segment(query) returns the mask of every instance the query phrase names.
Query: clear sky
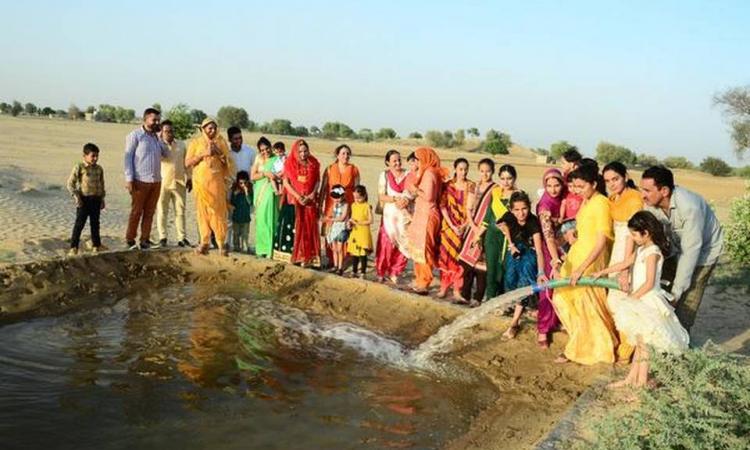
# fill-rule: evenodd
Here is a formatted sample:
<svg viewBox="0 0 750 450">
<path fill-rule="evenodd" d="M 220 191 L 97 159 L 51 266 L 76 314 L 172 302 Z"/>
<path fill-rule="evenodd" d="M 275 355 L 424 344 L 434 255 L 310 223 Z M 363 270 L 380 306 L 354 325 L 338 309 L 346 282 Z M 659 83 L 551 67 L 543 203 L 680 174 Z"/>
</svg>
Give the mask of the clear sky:
<svg viewBox="0 0 750 450">
<path fill-rule="evenodd" d="M 256 122 L 282 117 L 310 127 L 331 120 L 343 121 L 355 129 L 393 127 L 402 134 L 430 129 L 493 128 L 510 133 L 514 141 L 526 146 L 543 147 L 564 138 L 591 154 L 598 140 L 608 140 L 655 156 L 684 155 L 697 162 L 706 155 L 719 156 L 736 165 L 726 123 L 711 101 L 713 94 L 728 87 L 750 84 L 750 1 L 511 1 L 381 1 L 373 2 L 237 1 L 67 2 L 2 0 L 0 98 L 64 108 L 73 102 L 80 107 L 110 103 L 141 110 L 155 101 L 167 107 L 182 101 L 211 114 L 226 103 L 244 107 Z"/>
</svg>

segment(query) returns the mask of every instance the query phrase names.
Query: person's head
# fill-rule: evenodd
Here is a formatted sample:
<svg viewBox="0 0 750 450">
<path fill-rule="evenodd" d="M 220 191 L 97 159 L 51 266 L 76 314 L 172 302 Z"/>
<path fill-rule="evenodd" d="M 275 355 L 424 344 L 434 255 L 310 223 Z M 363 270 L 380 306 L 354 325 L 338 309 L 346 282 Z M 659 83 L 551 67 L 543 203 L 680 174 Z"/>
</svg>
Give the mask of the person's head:
<svg viewBox="0 0 750 450">
<path fill-rule="evenodd" d="M 582 157 L 581 153 L 578 151 L 577 147 L 571 147 L 562 154 L 560 159 L 561 167 L 564 173 L 569 173 L 578 168 L 580 164 Z"/>
<path fill-rule="evenodd" d="M 595 159 L 591 158 L 582 158 L 579 163 L 578 168 L 585 167 L 593 168 L 594 171 L 598 174 L 597 177 L 598 182 L 596 190 L 603 195 L 607 196 L 606 185 L 604 179 L 599 172 L 599 167 L 598 163 Z"/>
<path fill-rule="evenodd" d="M 238 172 L 237 171 L 236 182 L 235 184 L 237 189 L 242 189 L 250 186 L 250 180 L 249 175 L 247 171 L 242 170 Z"/>
<path fill-rule="evenodd" d="M 84 161 L 88 164 L 97 164 L 98 160 L 100 150 L 99 150 L 98 146 L 92 143 L 86 143 L 83 147 L 83 157 Z"/>
<path fill-rule="evenodd" d="M 643 210 L 634 214 L 628 222 L 628 228 L 635 244 L 639 246 L 643 246 L 652 243 L 658 246 L 664 256 L 669 255 L 669 242 L 662 224 L 651 212 Z"/>
<path fill-rule="evenodd" d="M 545 192 L 549 197 L 554 198 L 559 198 L 563 191 L 564 182 L 562 173 L 557 169 L 548 169 L 545 173 L 543 177 L 543 185 Z"/>
<path fill-rule="evenodd" d="M 360 184 L 360 185 L 355 186 L 354 191 L 354 197 L 355 201 L 359 203 L 366 202 L 368 201 L 368 197 L 367 190 L 365 186 Z"/>
<path fill-rule="evenodd" d="M 493 160 L 489 158 L 485 158 L 480 160 L 478 164 L 478 169 L 480 180 L 481 181 L 486 183 L 491 181 L 494 173 L 495 165 Z"/>
<path fill-rule="evenodd" d="M 307 160 L 310 155 L 310 150 L 308 145 L 306 141 L 302 139 L 301 138 L 298 142 L 298 155 L 299 161 L 307 161 Z"/>
<path fill-rule="evenodd" d="M 515 217 L 517 221 L 521 224 L 525 223 L 528 217 L 531 207 L 531 202 L 528 196 L 525 192 L 521 191 L 516 191 L 511 195 L 510 199 L 509 204 L 511 208 L 511 212 Z"/>
<path fill-rule="evenodd" d="M 271 143 L 265 136 L 261 136 L 263 137 L 259 138 L 256 145 L 259 152 L 261 154 L 266 157 L 270 156 L 271 154 L 272 148 Z"/>
<path fill-rule="evenodd" d="M 240 128 L 235 126 L 230 126 L 227 131 L 227 136 L 231 146 L 232 150 L 239 150 L 243 144 L 243 140 L 242 133 Z"/>
<path fill-rule="evenodd" d="M 161 122 L 161 127 L 160 131 L 161 137 L 164 142 L 171 143 L 174 141 L 174 130 L 173 123 L 168 119 Z"/>
<path fill-rule="evenodd" d="M 214 119 L 207 117 L 202 121 L 201 125 L 201 129 L 209 139 L 213 139 L 217 136 L 218 132 L 218 127 L 217 123 Z"/>
<path fill-rule="evenodd" d="M 337 146 L 334 152 L 335 157 L 337 161 L 342 164 L 347 164 L 351 158 L 352 152 L 350 147 L 345 144 Z"/>
<path fill-rule="evenodd" d="M 275 155 L 279 156 L 283 156 L 286 152 L 284 143 L 280 141 L 278 141 L 273 144 L 273 151 Z"/>
<path fill-rule="evenodd" d="M 465 181 L 467 178 L 469 166 L 468 160 L 464 158 L 458 158 L 453 162 L 454 172 L 454 179 L 457 181 Z"/>
<path fill-rule="evenodd" d="M 581 165 L 580 167 L 569 174 L 569 180 L 571 180 L 573 188 L 573 192 L 581 195 L 584 199 L 588 199 L 598 192 L 598 187 L 601 183 L 597 168 L 591 165 Z"/>
<path fill-rule="evenodd" d="M 143 122 L 143 127 L 148 131 L 154 133 L 159 131 L 161 115 L 160 111 L 154 108 L 150 107 L 144 110 L 142 118 Z"/>
<path fill-rule="evenodd" d="M 615 195 L 619 195 L 627 188 L 635 188 L 635 184 L 633 182 L 628 176 L 627 169 L 625 165 L 617 161 L 606 164 L 602 170 L 602 175 L 606 184 L 609 193 Z"/>
<path fill-rule="evenodd" d="M 642 175 L 640 185 L 643 201 L 649 206 L 666 208 L 669 204 L 674 187 L 674 177 L 672 171 L 662 165 L 649 167 Z"/>
<path fill-rule="evenodd" d="M 390 149 L 392 150 L 388 150 L 385 156 L 385 163 L 386 167 L 392 170 L 400 170 L 402 165 L 401 156 L 399 152 L 394 149 Z"/>
<path fill-rule="evenodd" d="M 418 168 L 418 161 L 415 152 L 411 152 L 407 157 L 407 163 L 409 166 L 409 170 L 412 172 L 416 172 Z"/>
<path fill-rule="evenodd" d="M 514 166 L 507 164 L 503 164 L 498 170 L 499 180 L 499 184 L 502 189 L 507 191 L 515 189 L 515 183 L 517 178 L 517 174 L 516 170 Z"/>
<path fill-rule="evenodd" d="M 335 184 L 337 185 L 332 186 L 329 196 L 333 199 L 335 203 L 340 203 L 344 201 L 345 195 L 345 190 L 344 186 L 340 184 Z"/>
</svg>

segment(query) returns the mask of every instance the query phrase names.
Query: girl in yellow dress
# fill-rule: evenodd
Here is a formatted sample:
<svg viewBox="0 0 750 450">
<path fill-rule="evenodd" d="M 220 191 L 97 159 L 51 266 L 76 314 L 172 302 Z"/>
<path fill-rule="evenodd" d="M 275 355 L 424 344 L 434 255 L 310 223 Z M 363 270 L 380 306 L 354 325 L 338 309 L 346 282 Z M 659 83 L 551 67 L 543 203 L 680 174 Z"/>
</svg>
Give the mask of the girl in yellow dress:
<svg viewBox="0 0 750 450">
<path fill-rule="evenodd" d="M 349 221 L 351 228 L 351 232 L 348 239 L 347 244 L 348 253 L 353 256 L 353 275 L 361 278 L 365 277 L 367 262 L 367 257 L 373 248 L 370 226 L 372 222 L 373 215 L 372 210 L 368 202 L 367 189 L 362 185 L 357 185 L 354 190 L 354 202 L 351 206 L 351 217 Z M 362 272 L 357 273 L 360 266 Z"/>
</svg>

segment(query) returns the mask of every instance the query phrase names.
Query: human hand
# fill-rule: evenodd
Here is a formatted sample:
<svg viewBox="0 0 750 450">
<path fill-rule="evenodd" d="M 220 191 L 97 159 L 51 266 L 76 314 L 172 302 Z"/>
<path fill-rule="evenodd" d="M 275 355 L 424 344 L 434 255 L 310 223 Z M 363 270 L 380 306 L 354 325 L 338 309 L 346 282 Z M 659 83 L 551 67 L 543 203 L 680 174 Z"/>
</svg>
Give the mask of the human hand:
<svg viewBox="0 0 750 450">
<path fill-rule="evenodd" d="M 549 278 L 543 273 L 539 273 L 537 277 L 537 283 L 541 285 L 549 282 Z"/>
<path fill-rule="evenodd" d="M 617 280 L 621 290 L 624 292 L 628 292 L 630 289 L 630 282 L 628 270 L 620 273 Z"/>
<path fill-rule="evenodd" d="M 560 274 L 556 266 L 552 268 L 551 277 L 553 279 L 560 279 Z"/>
<path fill-rule="evenodd" d="M 579 270 L 577 270 L 571 274 L 570 279 L 570 286 L 571 286 L 575 287 L 582 276 L 583 275 L 583 271 Z"/>
<path fill-rule="evenodd" d="M 133 194 L 135 190 L 135 187 L 134 182 L 130 181 L 125 183 L 125 188 L 129 194 Z"/>
<path fill-rule="evenodd" d="M 106 206 L 105 204 L 105 200 L 103 199 L 102 199 L 100 207 L 101 210 L 104 210 Z"/>
</svg>

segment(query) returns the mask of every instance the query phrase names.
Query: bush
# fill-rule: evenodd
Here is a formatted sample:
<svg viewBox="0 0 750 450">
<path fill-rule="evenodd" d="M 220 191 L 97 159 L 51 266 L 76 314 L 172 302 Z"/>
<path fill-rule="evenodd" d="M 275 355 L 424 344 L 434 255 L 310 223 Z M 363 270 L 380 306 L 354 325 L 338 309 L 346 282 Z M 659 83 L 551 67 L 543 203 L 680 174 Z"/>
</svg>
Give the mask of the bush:
<svg viewBox="0 0 750 450">
<path fill-rule="evenodd" d="M 234 126 L 241 128 L 247 128 L 249 124 L 249 118 L 248 114 L 244 108 L 229 106 L 223 106 L 218 110 L 216 119 L 221 127 L 227 128 Z"/>
<path fill-rule="evenodd" d="M 82 119 L 84 117 L 84 113 L 75 105 L 71 105 L 68 109 L 67 115 L 69 119 L 74 120 Z"/>
<path fill-rule="evenodd" d="M 278 135 L 283 135 L 288 136 L 295 135 L 295 130 L 293 126 L 291 121 L 286 119 L 274 119 L 268 126 L 266 131 L 263 132 Z"/>
<path fill-rule="evenodd" d="M 20 102 L 16 101 L 13 101 L 10 111 L 11 115 L 15 117 L 19 115 L 23 110 L 23 107 Z"/>
<path fill-rule="evenodd" d="M 135 116 L 135 111 L 131 109 L 126 109 L 122 107 L 105 104 L 101 104 L 94 115 L 94 120 L 99 122 L 122 123 L 128 123 L 134 120 Z"/>
<path fill-rule="evenodd" d="M 564 140 L 551 144 L 549 152 L 549 156 L 558 161 L 564 153 L 569 150 L 577 149 L 577 147 Z"/>
<path fill-rule="evenodd" d="M 201 110 L 197 109 L 193 109 L 191 110 L 190 111 L 191 119 L 193 124 L 200 124 L 207 116 L 207 114 Z"/>
<path fill-rule="evenodd" d="M 165 119 L 170 120 L 173 124 L 173 130 L 176 138 L 182 140 L 189 138 L 197 129 L 197 123 L 193 121 L 193 115 L 192 115 L 188 105 L 184 104 L 178 104 L 165 113 Z"/>
<path fill-rule="evenodd" d="M 635 166 L 637 159 L 636 154 L 628 148 L 604 141 L 602 141 L 597 145 L 596 152 L 596 158 L 600 163 L 605 164 L 616 161 L 620 162 L 628 166 Z"/>
<path fill-rule="evenodd" d="M 34 115 L 38 112 L 38 108 L 35 104 L 31 103 L 26 103 L 24 106 L 24 112 L 28 115 Z"/>
<path fill-rule="evenodd" d="M 376 138 L 379 139 L 385 140 L 396 139 L 398 136 L 397 132 L 394 129 L 390 128 L 381 128 L 376 134 Z"/>
<path fill-rule="evenodd" d="M 684 157 L 668 157 L 663 160 L 663 164 L 667 167 L 673 169 L 693 169 L 694 165 L 688 160 Z"/>
<path fill-rule="evenodd" d="M 746 166 L 739 168 L 735 168 L 733 171 L 733 175 L 736 176 L 746 178 L 750 178 L 750 166 Z"/>
<path fill-rule="evenodd" d="M 477 127 L 472 127 L 467 130 L 467 134 L 470 136 L 475 137 L 475 138 L 480 136 L 480 133 Z"/>
<path fill-rule="evenodd" d="M 362 128 L 364 129 L 360 129 L 357 135 L 358 138 L 363 140 L 366 142 L 370 142 L 374 140 L 375 136 L 371 129 L 367 128 Z"/>
<path fill-rule="evenodd" d="M 415 132 L 410 133 L 408 137 L 411 139 L 422 139 L 423 137 L 424 136 L 420 133 L 415 131 Z"/>
<path fill-rule="evenodd" d="M 425 138 L 428 144 L 433 147 L 439 147 L 448 148 L 450 145 L 453 137 L 450 131 L 443 132 L 435 130 L 430 130 L 425 133 Z"/>
<path fill-rule="evenodd" d="M 454 146 L 460 146 L 464 144 L 465 140 L 465 131 L 462 129 L 458 129 L 454 134 L 453 138 L 453 142 Z"/>
<path fill-rule="evenodd" d="M 310 133 L 307 127 L 303 126 L 297 126 L 293 128 L 292 133 L 293 136 L 302 137 L 306 137 L 310 135 Z"/>
<path fill-rule="evenodd" d="M 731 174 L 732 168 L 724 161 L 719 158 L 713 157 L 707 157 L 700 163 L 700 169 L 703 171 L 715 176 L 727 176 Z"/>
<path fill-rule="evenodd" d="M 660 163 L 657 157 L 650 155 L 642 154 L 638 154 L 636 162 L 636 166 L 642 168 L 648 168 L 654 166 L 661 164 Z"/>
<path fill-rule="evenodd" d="M 351 127 L 343 123 L 339 122 L 326 122 L 322 127 L 320 134 L 324 137 L 329 139 L 344 138 L 351 138 L 356 136 L 356 134 Z"/>
<path fill-rule="evenodd" d="M 505 133 L 499 132 L 493 129 L 489 129 L 486 134 L 486 139 L 482 146 L 482 150 L 493 155 L 502 154 L 508 154 L 512 143 L 510 135 Z"/>
<path fill-rule="evenodd" d="M 11 105 L 8 103 L 4 102 L 0 102 L 0 113 L 5 114 L 9 114 L 11 110 Z"/>
<path fill-rule="evenodd" d="M 610 449 L 733 449 L 747 448 L 750 431 L 750 368 L 745 357 L 721 352 L 711 345 L 701 350 L 691 350 L 680 356 L 664 356 L 654 352 L 651 361 L 652 373 L 659 387 L 654 389 L 645 389 L 640 392 L 640 404 L 637 408 L 615 407 L 608 410 L 607 416 L 594 425 L 595 441 L 575 444 L 577 448 Z"/>
<path fill-rule="evenodd" d="M 744 196 L 734 199 L 731 204 L 730 217 L 725 230 L 725 236 L 724 241 L 727 253 L 732 261 L 742 266 L 750 267 L 750 185 L 748 185 L 748 190 Z"/>
</svg>

